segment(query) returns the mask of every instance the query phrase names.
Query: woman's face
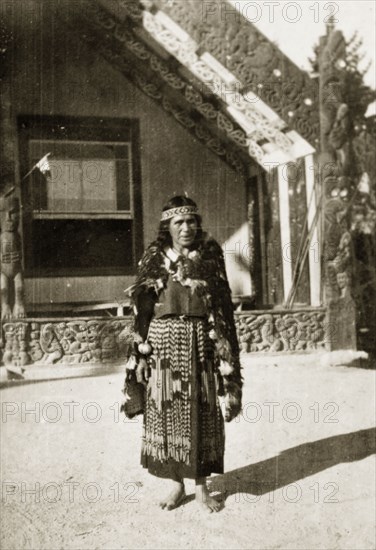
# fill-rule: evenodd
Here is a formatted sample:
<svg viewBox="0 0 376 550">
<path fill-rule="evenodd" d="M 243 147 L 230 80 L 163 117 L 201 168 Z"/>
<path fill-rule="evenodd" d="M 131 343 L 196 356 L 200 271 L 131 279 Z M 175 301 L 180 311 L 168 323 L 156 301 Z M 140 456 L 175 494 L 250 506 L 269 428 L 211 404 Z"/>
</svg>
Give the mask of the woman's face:
<svg viewBox="0 0 376 550">
<path fill-rule="evenodd" d="M 187 248 L 192 245 L 196 236 L 197 230 L 197 223 L 196 219 L 194 215 L 187 214 L 183 215 L 174 216 L 170 221 L 169 229 L 172 239 L 174 248 L 178 249 L 182 248 Z"/>
</svg>

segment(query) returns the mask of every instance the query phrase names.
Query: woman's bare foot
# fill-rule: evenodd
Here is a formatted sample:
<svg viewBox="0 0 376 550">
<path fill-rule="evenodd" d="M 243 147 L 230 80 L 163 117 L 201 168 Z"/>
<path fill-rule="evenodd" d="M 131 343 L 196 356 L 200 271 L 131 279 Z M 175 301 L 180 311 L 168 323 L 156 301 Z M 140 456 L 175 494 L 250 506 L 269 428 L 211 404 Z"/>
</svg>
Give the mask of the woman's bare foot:
<svg viewBox="0 0 376 550">
<path fill-rule="evenodd" d="M 207 488 L 205 479 L 196 480 L 196 501 L 204 510 L 210 512 L 208 513 L 217 512 L 220 510 L 221 504 L 217 500 L 210 496 Z"/>
<path fill-rule="evenodd" d="M 184 485 L 183 481 L 180 482 L 172 480 L 173 488 L 170 494 L 166 498 L 162 500 L 159 504 L 162 509 L 171 510 L 179 506 L 179 505 L 184 499 L 186 497 Z"/>
</svg>

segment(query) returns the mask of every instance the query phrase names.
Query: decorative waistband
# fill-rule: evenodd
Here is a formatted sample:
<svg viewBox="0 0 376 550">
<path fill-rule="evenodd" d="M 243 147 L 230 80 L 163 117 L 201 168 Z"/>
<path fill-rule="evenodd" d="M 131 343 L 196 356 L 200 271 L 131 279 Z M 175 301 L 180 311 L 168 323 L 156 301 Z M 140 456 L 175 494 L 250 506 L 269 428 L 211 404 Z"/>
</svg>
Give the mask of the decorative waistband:
<svg viewBox="0 0 376 550">
<path fill-rule="evenodd" d="M 170 319 L 189 320 L 193 320 L 197 319 L 198 320 L 203 320 L 207 319 L 207 315 L 197 315 L 181 314 L 183 315 L 175 314 L 167 314 L 159 317 L 155 317 L 155 319 L 161 320 L 166 319 Z"/>
</svg>

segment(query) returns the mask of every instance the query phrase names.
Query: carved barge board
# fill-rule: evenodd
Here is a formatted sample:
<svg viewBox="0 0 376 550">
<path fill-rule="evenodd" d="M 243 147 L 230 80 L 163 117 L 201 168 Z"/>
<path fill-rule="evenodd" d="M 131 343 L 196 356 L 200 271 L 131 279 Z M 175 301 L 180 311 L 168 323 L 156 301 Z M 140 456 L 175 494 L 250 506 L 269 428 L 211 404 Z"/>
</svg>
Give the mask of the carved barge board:
<svg viewBox="0 0 376 550">
<path fill-rule="evenodd" d="M 229 114 L 221 111 L 216 103 L 205 97 L 178 73 L 175 67 L 177 63 L 163 60 L 148 44 L 142 41 L 136 33 L 132 21 L 125 19 L 121 21 L 96 2 L 81 0 L 78 5 L 78 11 L 64 17 L 64 22 L 72 32 L 92 45 L 111 65 L 115 67 L 136 86 L 163 108 L 165 112 L 183 126 L 208 148 L 246 178 L 245 166 L 250 160 L 246 148 L 244 132 L 236 122 L 232 120 Z"/>
<path fill-rule="evenodd" d="M 152 10 L 154 6 L 166 13 L 176 23 L 180 25 L 199 46 L 200 51 L 209 53 L 239 79 L 246 92 L 251 91 L 256 94 L 288 124 L 307 140 L 313 147 L 317 147 L 319 142 L 318 82 L 310 78 L 308 74 L 300 69 L 252 24 L 247 20 L 229 2 L 216 0 L 209 2 L 198 0 L 156 0 L 144 3 Z M 128 2 L 122 2 L 123 8 L 127 9 Z M 134 5 L 138 2 L 130 2 Z"/>
</svg>

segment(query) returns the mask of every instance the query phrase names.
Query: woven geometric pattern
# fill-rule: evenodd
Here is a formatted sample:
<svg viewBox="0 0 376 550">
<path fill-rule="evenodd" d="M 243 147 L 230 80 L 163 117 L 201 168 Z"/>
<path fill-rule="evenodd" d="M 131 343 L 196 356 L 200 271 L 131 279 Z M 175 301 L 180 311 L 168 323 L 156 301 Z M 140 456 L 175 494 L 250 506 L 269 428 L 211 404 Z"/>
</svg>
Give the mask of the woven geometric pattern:
<svg viewBox="0 0 376 550">
<path fill-rule="evenodd" d="M 217 396 L 217 384 L 214 360 L 214 348 L 212 340 L 208 337 L 207 323 L 206 319 L 171 317 L 151 320 L 148 339 L 153 349 L 151 360 L 151 375 L 148 388 L 144 420 L 142 453 L 161 461 L 172 459 L 192 467 L 195 459 L 201 464 L 215 462 L 223 457 L 224 449 L 224 431 L 223 420 Z"/>
</svg>

